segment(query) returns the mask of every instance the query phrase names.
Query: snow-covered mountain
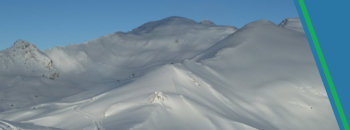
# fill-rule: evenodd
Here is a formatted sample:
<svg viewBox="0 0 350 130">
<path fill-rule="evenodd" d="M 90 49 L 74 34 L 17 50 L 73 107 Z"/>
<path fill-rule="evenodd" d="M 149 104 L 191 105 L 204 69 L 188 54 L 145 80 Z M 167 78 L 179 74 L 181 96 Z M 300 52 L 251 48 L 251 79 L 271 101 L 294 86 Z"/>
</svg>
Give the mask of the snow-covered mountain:
<svg viewBox="0 0 350 130">
<path fill-rule="evenodd" d="M 51 58 L 57 67 L 63 75 L 67 75 L 95 81 L 106 80 L 124 80 L 129 78 L 133 75 L 137 76 L 154 67 L 170 63 L 180 62 L 195 56 L 232 33 L 236 31 L 237 28 L 225 26 L 216 26 L 204 24 L 200 24 L 188 19 L 180 17 L 171 17 L 161 20 L 147 23 L 127 33 L 120 32 L 113 34 L 81 44 L 58 48 L 49 49 L 44 52 Z M 88 75 L 92 73 L 95 75 Z"/>
<path fill-rule="evenodd" d="M 119 32 L 84 43 L 62 47 L 57 47 L 43 51 L 38 50 L 35 46 L 22 40 L 15 43 L 13 47 L 0 52 L 0 64 L 7 67 L 1 68 L 0 81 L 0 127 L 28 129 L 120 129 L 262 129 L 270 130 L 275 129 L 326 129 L 339 129 L 304 33 L 298 19 L 287 19 L 278 25 L 263 20 L 250 23 L 239 29 L 228 26 L 219 26 L 208 20 L 198 22 L 182 17 L 169 17 L 164 19 L 147 23 L 127 33 Z"/>
</svg>

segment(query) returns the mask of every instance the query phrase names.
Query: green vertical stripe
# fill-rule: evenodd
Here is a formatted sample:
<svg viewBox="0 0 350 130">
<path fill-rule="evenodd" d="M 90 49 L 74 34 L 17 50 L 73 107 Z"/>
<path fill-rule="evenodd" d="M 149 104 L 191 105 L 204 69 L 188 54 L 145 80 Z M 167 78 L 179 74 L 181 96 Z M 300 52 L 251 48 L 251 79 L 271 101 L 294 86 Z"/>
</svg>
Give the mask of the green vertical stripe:
<svg viewBox="0 0 350 130">
<path fill-rule="evenodd" d="M 347 122 L 346 117 L 343 110 L 337 94 L 334 84 L 331 77 L 325 60 L 322 52 L 313 27 L 305 5 L 304 0 L 298 0 L 299 2 L 300 7 L 304 16 L 305 22 L 306 20 L 307 27 L 309 31 L 315 48 L 323 70 L 325 76 L 332 95 L 341 120 L 344 128 L 346 130 L 350 130 L 349 126 Z"/>
</svg>

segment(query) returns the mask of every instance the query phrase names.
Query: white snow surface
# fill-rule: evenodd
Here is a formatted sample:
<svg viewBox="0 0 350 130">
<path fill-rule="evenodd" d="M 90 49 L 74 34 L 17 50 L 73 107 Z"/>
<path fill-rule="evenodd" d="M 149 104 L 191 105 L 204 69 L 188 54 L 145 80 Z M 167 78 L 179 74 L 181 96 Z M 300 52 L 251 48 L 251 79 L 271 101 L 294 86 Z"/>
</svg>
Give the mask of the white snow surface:
<svg viewBox="0 0 350 130">
<path fill-rule="evenodd" d="M 229 129 L 238 130 L 273 130 L 277 129 L 290 130 L 330 130 L 339 129 L 326 93 L 304 33 L 298 29 L 302 28 L 299 20 L 286 19 L 279 26 L 264 20 L 252 22 L 239 29 L 228 26 L 220 26 L 206 22 L 196 22 L 186 18 L 174 16 L 144 24 L 130 32 L 119 32 L 81 44 L 57 47 L 40 52 L 33 44 L 20 40 L 16 41 L 13 47 L 0 52 L 0 129 L 10 130 L 25 129 L 64 129 L 75 130 L 79 129 L 94 130 L 139 130 L 171 129 L 192 130 L 212 130 L 216 129 L 223 130 Z"/>
</svg>

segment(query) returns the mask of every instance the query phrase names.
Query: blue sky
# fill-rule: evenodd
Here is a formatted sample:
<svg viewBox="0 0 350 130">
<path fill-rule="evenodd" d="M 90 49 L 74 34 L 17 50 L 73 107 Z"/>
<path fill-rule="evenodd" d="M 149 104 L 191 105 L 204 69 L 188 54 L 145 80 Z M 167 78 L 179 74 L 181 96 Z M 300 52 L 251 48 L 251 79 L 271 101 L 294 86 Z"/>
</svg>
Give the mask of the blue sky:
<svg viewBox="0 0 350 130">
<path fill-rule="evenodd" d="M 183 16 L 198 21 L 205 19 L 209 19 L 219 25 L 230 25 L 240 27 L 255 20 L 264 19 L 278 23 L 288 17 L 298 17 L 297 12 L 293 0 L 37 0 L 33 1 L 25 0 L 2 0 L 0 3 L 0 50 L 10 47 L 18 39 L 22 39 L 35 44 L 41 49 L 51 48 L 55 46 L 64 46 L 70 44 L 77 44 L 103 36 L 118 31 L 129 31 L 141 25 L 146 22 L 157 20 L 170 16 Z"/>
</svg>

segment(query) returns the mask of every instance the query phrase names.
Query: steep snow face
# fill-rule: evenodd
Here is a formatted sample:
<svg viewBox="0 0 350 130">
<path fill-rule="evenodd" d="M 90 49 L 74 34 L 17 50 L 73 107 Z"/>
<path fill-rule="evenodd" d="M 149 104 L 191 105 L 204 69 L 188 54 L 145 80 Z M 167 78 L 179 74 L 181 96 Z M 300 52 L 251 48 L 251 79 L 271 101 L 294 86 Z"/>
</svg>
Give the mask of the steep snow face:
<svg viewBox="0 0 350 130">
<path fill-rule="evenodd" d="M 300 32 L 304 32 L 304 30 L 302 26 L 301 22 L 299 18 L 290 18 L 283 20 L 279 25 L 279 26 L 289 29 L 294 30 Z"/>
<path fill-rule="evenodd" d="M 68 47 L 55 48 L 45 51 L 54 62 L 62 73 L 62 75 L 72 75 L 71 79 L 78 76 L 80 79 L 84 79 L 89 81 L 104 80 L 124 80 L 135 76 L 142 75 L 142 73 L 150 68 L 170 63 L 178 62 L 195 56 L 199 53 L 213 45 L 217 42 L 236 31 L 235 27 L 221 26 L 217 26 L 201 24 L 185 18 L 179 17 L 171 17 L 161 20 L 147 23 L 136 29 L 127 33 L 116 33 L 94 40 L 88 42 L 84 44 L 68 46 Z M 95 75 L 90 75 L 92 73 Z"/>
<path fill-rule="evenodd" d="M 0 120 L 0 127 L 21 128 L 30 124 L 33 129 L 45 128 L 76 129 L 156 129 L 260 129 L 264 130 L 287 129 L 339 129 L 307 42 L 305 34 L 288 28 L 289 24 L 277 26 L 268 21 L 259 21 L 253 22 L 236 31 L 234 27 L 220 26 L 196 22 L 182 17 L 170 17 L 162 20 L 147 23 L 128 33 L 116 33 L 78 45 L 74 45 L 46 50 L 47 58 L 51 59 L 57 71 L 61 72 L 61 76 L 54 80 L 40 77 L 22 76 L 7 76 L 1 72 L 0 93 Z M 2 51 L 2 55 L 9 55 L 8 50 Z M 15 57 L 16 61 L 21 58 Z"/>
<path fill-rule="evenodd" d="M 192 67 L 194 73 L 204 78 L 205 81 L 209 81 L 222 95 L 232 95 L 227 97 L 234 102 L 239 103 L 243 110 L 248 113 L 238 112 L 239 108 L 234 110 L 241 116 L 240 120 L 244 123 L 259 129 L 339 129 L 334 116 L 325 90 L 320 77 L 306 38 L 304 34 L 296 31 L 283 29 L 267 21 L 257 21 L 247 25 L 230 36 L 221 41 L 208 51 L 203 54 L 205 58 L 200 59 L 200 63 L 212 69 L 211 71 L 216 72 L 216 76 L 210 77 L 201 76 L 206 75 L 204 69 L 197 69 L 200 67 Z M 264 119 L 268 120 L 266 123 Z"/>
</svg>

